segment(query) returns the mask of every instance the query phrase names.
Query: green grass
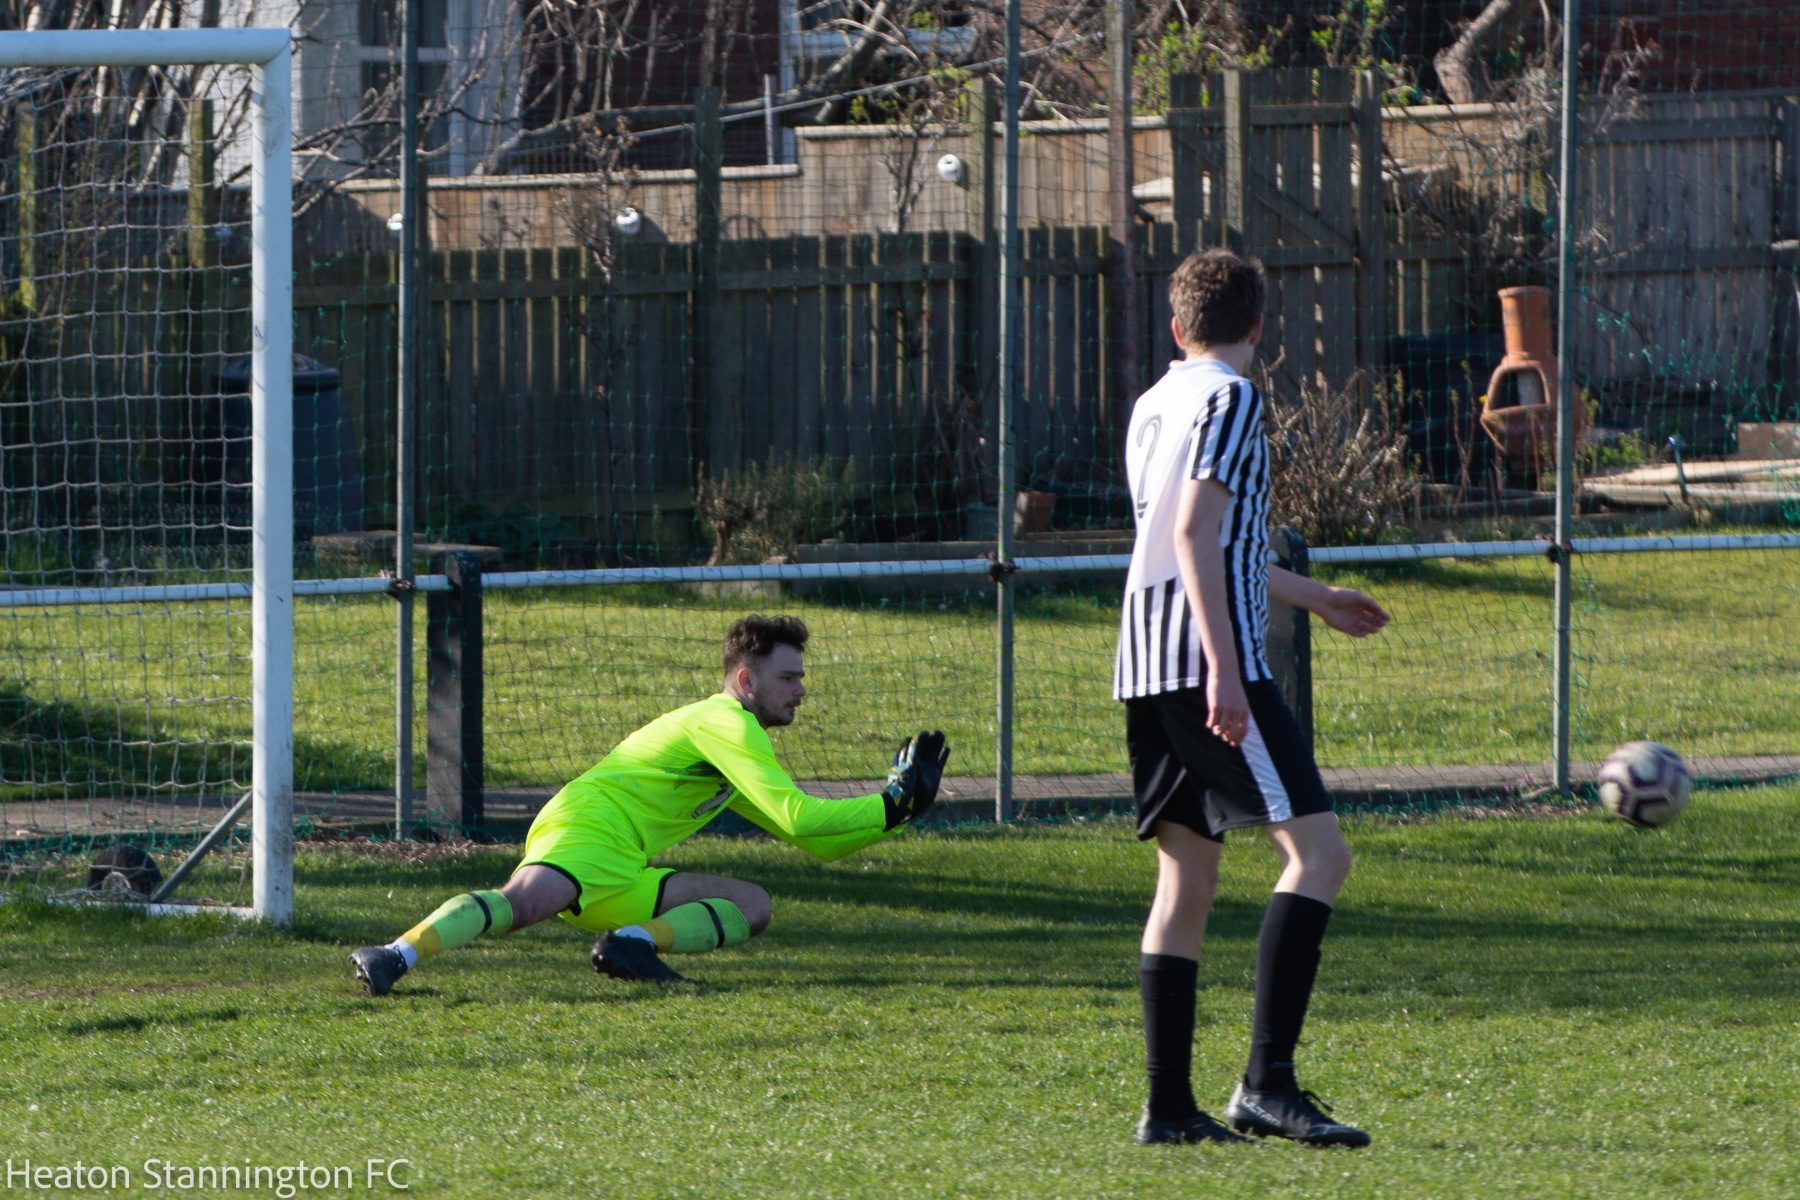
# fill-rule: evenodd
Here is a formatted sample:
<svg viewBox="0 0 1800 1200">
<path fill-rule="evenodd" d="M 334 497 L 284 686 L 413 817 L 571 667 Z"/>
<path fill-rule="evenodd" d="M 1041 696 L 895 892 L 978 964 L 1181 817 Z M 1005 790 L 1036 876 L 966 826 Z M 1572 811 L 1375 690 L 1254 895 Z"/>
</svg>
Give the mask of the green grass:
<svg viewBox="0 0 1800 1200">
<path fill-rule="evenodd" d="M 1168 1197 L 1430 1200 L 1477 1197 L 1789 1199 L 1800 1192 L 1794 1001 L 1800 789 L 1702 793 L 1677 825 L 1646 835 L 1602 815 L 1348 823 L 1358 865 L 1335 918 L 1301 1057 L 1305 1080 L 1377 1139 L 1362 1153 L 1286 1146 L 1138 1149 L 1128 1142 L 1142 1090 L 1135 942 L 1153 880 L 1151 856 L 1120 823 L 915 832 L 834 865 L 818 865 L 773 842 L 696 838 L 666 861 L 761 880 L 777 898 L 772 929 L 748 948 L 682 961 L 700 984 L 668 993 L 599 979 L 585 964 L 586 938 L 557 923 L 446 955 L 376 1002 L 355 991 L 343 956 L 351 947 L 391 936 L 452 892 L 497 881 L 512 865 L 504 849 L 411 866 L 379 854 L 308 850 L 299 859 L 298 928 L 284 935 L 210 918 L 156 920 L 14 902 L 0 910 L 0 1155 L 42 1163 L 128 1164 L 145 1161 L 359 1164 L 367 1157 L 413 1159 L 416 1196 Z M 1220 1107 L 1245 1050 L 1254 941 L 1272 861 L 1257 837 L 1231 842 L 1201 974 L 1195 1080 L 1203 1103 Z M 217 864 L 196 889 L 230 899 L 240 886 L 236 864 Z"/>
<path fill-rule="evenodd" d="M 897 739 L 929 722 L 949 732 L 958 774 L 993 771 L 994 618 L 985 592 L 902 602 L 700 597 L 682 590 L 593 589 L 490 593 L 485 604 L 488 784 L 552 787 L 583 771 L 639 723 L 716 689 L 717 642 L 733 616 L 756 608 L 800 612 L 812 626 L 811 697 L 798 725 L 778 735 L 784 759 L 799 778 L 878 777 Z M 1576 755 L 1599 758 L 1616 743 L 1648 735 L 1694 755 L 1800 752 L 1800 555 L 1790 551 L 1587 557 L 1578 562 Z M 1548 758 L 1552 569 L 1535 559 L 1435 562 L 1378 571 L 1332 571 L 1321 577 L 1367 588 L 1394 612 L 1396 622 L 1380 636 L 1356 643 L 1316 626 L 1314 664 L 1318 749 L 1322 764 L 1339 767 L 1542 761 Z M 67 769 L 18 773 L 0 762 L 0 795 L 103 794 L 110 778 L 198 783 L 248 775 L 248 755 L 200 751 L 209 739 L 248 738 L 248 615 L 199 606 L 0 617 L 0 684 L 53 712 L 93 744 L 74 756 L 49 733 L 34 743 Z M 296 781 L 304 790 L 385 790 L 393 780 L 393 614 L 386 598 L 302 602 L 297 609 Z M 1017 626 L 1016 768 L 1025 774 L 1123 770 L 1122 712 L 1108 697 L 1117 620 L 1117 592 L 1093 587 L 1083 592 L 1023 596 Z M 20 703 L 8 701 L 6 741 L 29 742 Z M 424 747 L 423 635 L 419 636 L 419 747 Z"/>
</svg>

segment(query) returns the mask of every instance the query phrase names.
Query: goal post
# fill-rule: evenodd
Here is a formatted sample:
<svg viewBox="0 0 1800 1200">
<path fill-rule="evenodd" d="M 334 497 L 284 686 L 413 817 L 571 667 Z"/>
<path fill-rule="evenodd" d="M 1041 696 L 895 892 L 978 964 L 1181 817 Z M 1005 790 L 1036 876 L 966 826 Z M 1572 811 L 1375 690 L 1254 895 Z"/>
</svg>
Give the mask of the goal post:
<svg viewBox="0 0 1800 1200">
<path fill-rule="evenodd" d="M 99 68 L 240 65 L 250 68 L 250 310 L 251 710 L 253 821 L 253 914 L 277 926 L 291 925 L 293 914 L 293 448 L 292 373 L 293 353 L 291 35 L 285 28 L 175 30 L 37 31 L 0 33 L 0 68 Z M 29 593 L 12 592 L 11 604 L 29 600 Z"/>
</svg>

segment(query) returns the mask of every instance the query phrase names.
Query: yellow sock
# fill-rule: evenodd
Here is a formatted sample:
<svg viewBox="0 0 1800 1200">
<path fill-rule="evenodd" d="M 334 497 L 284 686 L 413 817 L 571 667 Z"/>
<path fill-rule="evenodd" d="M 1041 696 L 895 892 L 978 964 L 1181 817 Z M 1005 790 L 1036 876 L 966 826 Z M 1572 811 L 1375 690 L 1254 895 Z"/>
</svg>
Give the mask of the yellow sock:
<svg viewBox="0 0 1800 1200">
<path fill-rule="evenodd" d="M 513 915 L 510 904 L 499 891 L 469 892 L 447 901 L 424 920 L 402 935 L 401 939 L 413 949 L 418 960 L 428 959 L 443 951 L 456 948 L 487 932 L 502 934 L 512 929 Z"/>
<path fill-rule="evenodd" d="M 677 906 L 661 916 L 643 922 L 641 926 L 650 935 L 661 953 L 700 953 L 742 943 L 750 937 L 749 924 L 739 908 L 727 899 L 708 899 Z"/>
</svg>

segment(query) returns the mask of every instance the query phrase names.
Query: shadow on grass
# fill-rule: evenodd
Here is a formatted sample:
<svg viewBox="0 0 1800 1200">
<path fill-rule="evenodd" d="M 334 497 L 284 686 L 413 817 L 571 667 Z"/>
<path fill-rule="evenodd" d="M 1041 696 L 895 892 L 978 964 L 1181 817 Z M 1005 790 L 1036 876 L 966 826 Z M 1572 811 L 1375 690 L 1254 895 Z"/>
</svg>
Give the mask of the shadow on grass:
<svg viewBox="0 0 1800 1200">
<path fill-rule="evenodd" d="M 1339 1015 L 1552 1013 L 1574 1007 L 1649 1014 L 1666 1005 L 1780 1006 L 1790 997 L 1794 957 L 1789 858 L 1770 846 L 1763 814 L 1751 813 L 1686 846 L 1601 836 L 1612 832 L 1560 825 L 1552 842 L 1529 840 L 1535 830 L 1451 828 L 1371 840 L 1361 850 L 1361 882 L 1334 918 L 1320 993 Z M 750 951 L 681 959 L 677 967 L 720 996 L 817 988 L 875 995 L 915 988 L 1130 992 L 1136 984 L 1136 940 L 1151 896 L 1151 864 L 1124 861 L 1127 843 L 973 831 L 932 833 L 877 857 L 823 866 L 768 842 L 707 837 L 684 847 L 676 865 L 754 880 L 774 895 L 776 924 Z M 291 934 L 210 923 L 150 922 L 138 915 L 19 905 L 0 907 L 0 951 L 22 969 L 35 948 L 75 946 L 84 957 L 117 952 L 119 943 L 187 944 L 186 954 L 211 957 L 221 989 L 242 976 L 244 954 L 267 956 L 267 969 L 352 997 L 345 948 L 387 940 L 449 895 L 499 884 L 516 864 L 516 847 L 498 847 L 417 863 L 338 852 L 306 851 L 299 865 L 302 920 Z M 404 987 L 407 999 L 440 1008 L 496 1000 L 581 1004 L 640 1004 L 664 993 L 596 980 L 584 961 L 588 935 L 556 923 L 511 939 L 481 941 L 457 974 L 429 972 Z M 1202 986 L 1248 992 L 1265 897 L 1260 875 L 1254 890 L 1227 885 L 1215 905 L 1202 967 Z M 71 1035 L 138 1031 L 163 1018 L 148 1013 L 71 1026 Z M 417 901 L 417 910 L 380 899 L 396 886 Z M 1735 885 L 1729 905 L 1693 903 Z M 1397 887 L 1442 900 L 1391 900 Z M 295 946 L 329 947 L 329 954 L 293 954 Z"/>
<path fill-rule="evenodd" d="M 775 895 L 777 921 L 772 935 L 752 951 L 756 958 L 684 958 L 678 966 L 721 994 L 802 985 L 863 991 L 916 987 L 1129 990 L 1135 987 L 1135 941 L 1148 904 L 1149 876 L 1143 897 L 1037 878 L 928 869 L 923 863 L 886 863 L 872 871 L 827 868 L 774 856 L 733 854 L 723 841 L 707 865 L 752 879 Z M 1335 918 L 1327 948 L 1327 988 L 1339 1006 L 1371 1011 L 1539 1011 L 1589 1005 L 1619 1011 L 1650 1011 L 1660 1004 L 1779 1001 L 1790 995 L 1793 940 L 1786 920 L 1645 914 L 1614 919 L 1481 912 L 1474 896 L 1469 911 L 1424 911 L 1352 902 Z M 1258 894 L 1220 895 L 1211 918 L 1202 980 L 1247 990 L 1264 899 Z M 532 991 L 541 1000 L 575 1003 L 639 1002 L 658 993 L 594 989 L 575 948 L 567 968 L 583 985 Z M 299 936 L 338 944 L 391 936 L 394 930 L 348 917 L 312 923 Z M 466 860 L 432 869 L 447 892 L 492 883 L 483 863 Z M 373 886 L 388 866 L 341 864 L 331 873 L 340 885 Z M 1763 882 L 1776 883 L 1780 864 L 1775 856 L 1745 854 Z M 1742 864 L 1695 873 L 1740 877 Z M 1546 875 L 1567 875 L 1567 862 L 1541 866 Z M 1472 853 L 1468 865 L 1496 868 Z"/>
<path fill-rule="evenodd" d="M 217 733 L 183 727 L 177 707 L 171 702 L 97 701 L 60 697 L 15 679 L 0 681 L 0 781 L 0 801 L 59 803 L 76 810 L 92 807 L 95 787 L 101 799 L 138 794 L 186 797 L 175 806 L 201 803 L 195 794 L 234 794 L 250 787 L 249 702 L 240 703 L 241 723 L 225 717 Z M 298 736 L 294 748 L 298 776 L 330 780 L 336 788 L 383 787 L 392 781 L 392 760 L 364 762 L 364 777 L 342 768 L 371 757 L 350 740 Z M 94 842 L 109 840 L 109 834 L 95 834 Z"/>
<path fill-rule="evenodd" d="M 99 1033 L 140 1033 L 153 1026 L 179 1027 L 207 1023 L 219 1023 L 237 1021 L 241 1015 L 238 1009 L 228 1009 L 186 1012 L 176 1012 L 144 1016 L 132 1015 L 72 1023 L 64 1030 L 70 1037 L 82 1037 Z"/>
<path fill-rule="evenodd" d="M 1357 854 L 1364 867 L 1400 871 L 1423 869 L 1433 875 L 1490 872 L 1498 884 L 1510 875 L 1561 881 L 1587 881 L 1597 888 L 1609 887 L 1609 881 L 1632 880 L 1654 885 L 1656 890 L 1671 892 L 1683 883 L 1726 885 L 1783 893 L 1792 887 L 1795 863 L 1790 853 L 1759 847 L 1753 829 L 1711 829 L 1702 847 L 1674 832 L 1632 830 L 1608 819 L 1603 830 L 1597 825 L 1571 827 L 1566 847 L 1548 847 L 1540 842 L 1524 843 L 1495 834 L 1435 844 L 1425 851 L 1382 843 L 1358 846 Z"/>
</svg>

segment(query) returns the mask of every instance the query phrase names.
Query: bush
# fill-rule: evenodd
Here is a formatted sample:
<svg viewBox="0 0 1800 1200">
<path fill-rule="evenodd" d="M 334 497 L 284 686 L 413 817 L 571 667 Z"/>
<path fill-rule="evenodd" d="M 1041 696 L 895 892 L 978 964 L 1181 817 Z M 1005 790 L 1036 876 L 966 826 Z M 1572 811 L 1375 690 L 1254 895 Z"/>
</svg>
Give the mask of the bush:
<svg viewBox="0 0 1800 1200">
<path fill-rule="evenodd" d="M 696 490 L 695 513 L 712 531 L 714 546 L 707 565 L 756 564 L 778 556 L 793 556 L 796 546 L 838 534 L 852 518 L 857 483 L 854 463 L 847 462 L 838 470 L 829 459 L 786 456 L 720 473 L 715 479 L 702 471 Z"/>
<path fill-rule="evenodd" d="M 1303 389 L 1297 402 L 1285 401 L 1264 384 L 1271 461 L 1273 522 L 1297 528 L 1311 546 L 1370 544 L 1378 540 L 1383 529 L 1416 506 L 1420 483 L 1407 454 L 1407 434 L 1397 427 L 1398 398 L 1390 385 L 1359 372 L 1340 388 Z"/>
</svg>

